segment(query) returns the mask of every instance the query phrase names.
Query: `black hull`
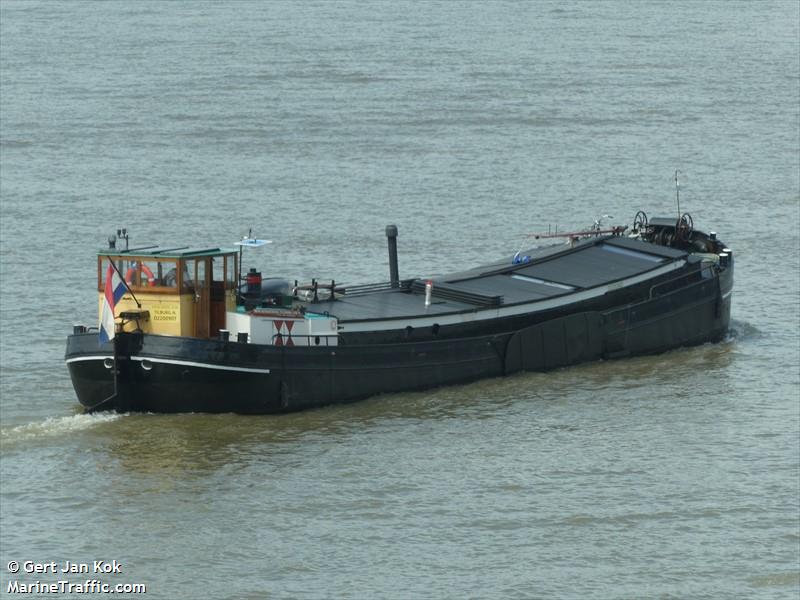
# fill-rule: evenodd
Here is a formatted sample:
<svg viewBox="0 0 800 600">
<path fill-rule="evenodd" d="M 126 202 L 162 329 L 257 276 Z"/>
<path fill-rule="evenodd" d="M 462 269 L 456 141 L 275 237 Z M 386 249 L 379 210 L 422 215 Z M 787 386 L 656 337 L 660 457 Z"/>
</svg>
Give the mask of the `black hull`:
<svg viewBox="0 0 800 600">
<path fill-rule="evenodd" d="M 647 300 L 599 310 L 581 310 L 501 333 L 374 344 L 345 344 L 335 347 L 281 347 L 202 339 L 135 334 L 118 334 L 116 364 L 110 344 L 100 348 L 96 334 L 78 334 L 68 337 L 66 360 L 79 401 L 88 409 L 154 412 L 230 412 L 254 414 L 287 412 L 337 403 L 351 402 L 378 394 L 425 389 L 525 371 L 542 371 L 588 361 L 658 353 L 679 347 L 718 341 L 724 337 L 729 326 L 733 273 L 732 268 Z"/>
</svg>

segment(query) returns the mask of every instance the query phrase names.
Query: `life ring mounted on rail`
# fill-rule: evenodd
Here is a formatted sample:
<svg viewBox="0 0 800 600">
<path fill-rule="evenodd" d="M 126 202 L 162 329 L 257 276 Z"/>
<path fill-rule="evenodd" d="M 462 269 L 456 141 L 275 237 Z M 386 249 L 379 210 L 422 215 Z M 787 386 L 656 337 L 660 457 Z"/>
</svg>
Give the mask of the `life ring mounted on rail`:
<svg viewBox="0 0 800 600">
<path fill-rule="evenodd" d="M 142 273 L 147 279 L 147 286 L 152 287 L 156 285 L 156 279 L 152 271 L 146 264 L 142 263 L 141 268 Z M 134 263 L 127 271 L 125 276 L 125 280 L 129 285 L 133 282 L 135 274 L 137 267 Z"/>
</svg>

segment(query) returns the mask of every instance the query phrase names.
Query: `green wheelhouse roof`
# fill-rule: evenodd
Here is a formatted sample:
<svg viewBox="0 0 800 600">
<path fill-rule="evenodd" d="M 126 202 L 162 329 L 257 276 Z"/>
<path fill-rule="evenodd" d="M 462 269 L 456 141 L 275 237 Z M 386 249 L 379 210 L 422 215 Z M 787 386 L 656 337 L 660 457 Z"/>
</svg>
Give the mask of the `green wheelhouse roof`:
<svg viewBox="0 0 800 600">
<path fill-rule="evenodd" d="M 114 249 L 109 249 L 98 251 L 98 256 L 133 257 L 187 259 L 205 257 L 225 256 L 227 255 L 238 254 L 239 250 L 232 248 L 193 248 L 188 246 L 160 248 L 157 246 L 150 245 L 126 250 Z"/>
</svg>

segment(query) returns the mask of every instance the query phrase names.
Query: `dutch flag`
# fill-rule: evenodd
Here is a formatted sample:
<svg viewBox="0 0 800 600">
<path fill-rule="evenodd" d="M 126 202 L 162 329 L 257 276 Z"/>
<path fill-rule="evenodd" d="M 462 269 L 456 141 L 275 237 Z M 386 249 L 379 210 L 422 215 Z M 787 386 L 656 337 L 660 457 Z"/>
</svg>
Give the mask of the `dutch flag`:
<svg viewBox="0 0 800 600">
<path fill-rule="evenodd" d="M 100 343 L 105 343 L 111 340 L 115 337 L 115 307 L 126 291 L 126 287 L 115 268 L 109 264 L 106 274 L 105 287 L 103 305 L 99 326 L 99 339 Z"/>
</svg>

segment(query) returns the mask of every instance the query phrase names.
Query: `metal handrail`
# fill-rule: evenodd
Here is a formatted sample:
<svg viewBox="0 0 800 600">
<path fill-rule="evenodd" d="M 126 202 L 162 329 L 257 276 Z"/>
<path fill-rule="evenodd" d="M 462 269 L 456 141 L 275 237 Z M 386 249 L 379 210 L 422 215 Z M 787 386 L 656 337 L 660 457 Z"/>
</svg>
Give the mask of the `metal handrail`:
<svg viewBox="0 0 800 600">
<path fill-rule="evenodd" d="M 503 304 L 504 297 L 501 295 L 488 295 L 456 288 L 451 286 L 446 283 L 440 283 L 433 286 L 432 293 L 432 297 L 452 300 L 478 306 L 498 306 Z M 422 293 L 425 289 L 425 285 L 421 280 L 417 280 L 412 286 L 412 290 Z"/>
<path fill-rule="evenodd" d="M 356 285 L 350 286 L 346 285 L 341 287 L 345 296 L 351 296 L 362 295 L 382 291 L 407 291 L 415 280 L 413 279 L 401 280 L 399 287 L 393 287 L 391 282 L 382 282 Z"/>
<path fill-rule="evenodd" d="M 318 344 L 308 344 L 308 348 L 315 348 L 321 346 L 330 347 L 330 338 L 334 338 L 339 339 L 339 334 L 337 333 L 330 335 L 315 335 L 303 333 L 296 333 L 290 334 L 277 333 L 272 335 L 272 345 L 275 346 L 275 340 L 280 337 L 282 339 L 287 338 L 308 338 L 309 340 L 312 338 L 318 338 L 321 340 L 325 337 L 325 344 L 320 343 Z M 281 346 L 286 347 L 285 343 Z"/>
<path fill-rule="evenodd" d="M 285 338 L 317 338 L 321 339 L 324 338 L 325 342 L 324 346 L 326 347 L 330 346 L 329 338 L 338 338 L 338 333 L 331 335 L 293 334 L 290 335 L 288 334 L 277 333 L 272 335 L 272 345 L 275 346 L 275 341 L 278 337 Z M 321 346 L 324 344 L 320 343 L 320 344 L 309 345 L 309 347 L 314 347 Z"/>
</svg>

